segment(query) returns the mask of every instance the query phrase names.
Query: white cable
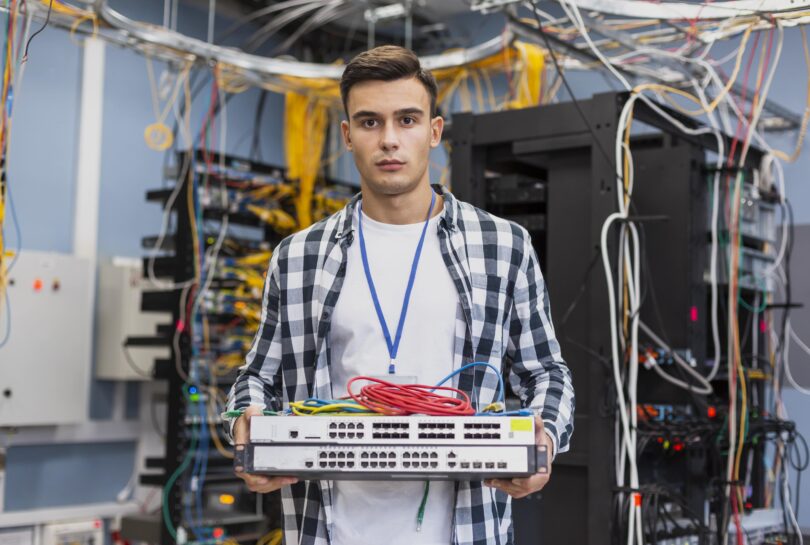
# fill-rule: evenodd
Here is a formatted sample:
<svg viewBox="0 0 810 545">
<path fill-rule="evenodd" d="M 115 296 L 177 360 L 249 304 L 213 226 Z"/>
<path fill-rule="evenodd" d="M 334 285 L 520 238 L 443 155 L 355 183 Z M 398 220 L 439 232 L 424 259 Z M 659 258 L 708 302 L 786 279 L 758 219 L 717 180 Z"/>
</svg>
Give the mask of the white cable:
<svg viewBox="0 0 810 545">
<path fill-rule="evenodd" d="M 608 291 L 611 340 L 611 349 L 614 384 L 616 391 L 620 420 L 623 433 L 623 442 L 625 446 L 630 472 L 630 485 L 633 489 L 638 487 L 638 475 L 636 461 L 635 445 L 631 443 L 632 439 L 623 384 L 620 374 L 620 365 L 618 335 L 616 319 L 616 301 L 613 277 L 608 254 L 607 237 L 610 228 L 614 221 L 624 219 L 624 215 L 620 213 L 612 213 L 606 220 L 601 229 L 601 251 L 603 264 Z M 628 532 L 628 545 L 633 545 L 634 532 L 631 525 Z M 631 501 L 630 518 L 636 515 Z"/>
<path fill-rule="evenodd" d="M 160 252 L 167 235 L 172 211 L 183 185 L 182 181 L 186 179 L 190 168 L 193 151 L 193 144 L 192 137 L 186 125 L 187 119 L 181 118 L 178 108 L 179 101 L 175 101 L 172 109 L 177 123 L 178 131 L 183 139 L 184 148 L 186 152 L 182 163 L 178 171 L 177 182 L 164 206 L 159 234 L 154 246 L 147 256 L 147 277 L 151 285 L 160 289 L 181 289 L 192 286 L 195 280 L 191 279 L 177 283 L 158 279 L 155 274 L 155 262 Z M 186 117 L 190 116 L 190 111 L 183 112 Z M 184 77 L 189 78 L 189 72 Z M 179 79 L 177 85 L 182 84 Z"/>
<path fill-rule="evenodd" d="M 637 453 L 637 388 L 638 366 L 638 332 L 640 312 L 640 247 L 637 227 L 630 221 L 626 225 L 630 232 L 633 252 L 632 267 L 630 262 L 631 258 L 628 246 L 625 259 L 628 260 L 628 269 L 632 271 L 632 282 L 629 286 L 628 293 L 630 301 L 631 318 L 631 343 L 630 362 L 628 372 L 628 388 L 630 400 L 631 434 L 630 442 Z M 641 508 L 634 497 L 630 507 L 634 510 L 636 537 L 639 545 L 643 545 L 642 517 Z M 630 485 L 635 489 L 639 488 L 638 471 L 636 467 L 635 477 L 635 483 Z M 632 524 L 628 527 L 632 530 Z"/>
<path fill-rule="evenodd" d="M 805 395 L 810 395 L 810 389 L 804 387 L 798 384 L 792 375 L 790 368 L 789 353 L 791 339 L 795 342 L 810 356 L 810 349 L 793 331 L 790 318 L 787 318 L 785 328 L 785 337 L 783 343 L 783 350 L 782 354 L 785 376 L 790 385 L 799 392 Z"/>
<path fill-rule="evenodd" d="M 662 370 L 658 364 L 652 366 L 658 374 L 670 382 L 700 395 L 711 395 L 713 392 L 713 388 L 706 378 L 699 373 L 671 347 L 649 328 L 645 323 L 640 321 L 639 326 L 644 333 L 657 344 L 667 350 L 672 356 L 676 363 L 694 378 L 698 383 L 698 385 L 691 385 L 667 374 Z"/>
<path fill-rule="evenodd" d="M 756 110 L 748 127 L 748 131 L 742 149 L 740 159 L 740 164 L 743 165 L 749 149 L 751 140 L 765 106 L 766 100 L 780 60 L 784 41 L 784 30 L 777 19 L 774 22 L 778 32 L 778 39 L 777 46 L 771 65 L 770 72 L 767 77 L 764 87 L 762 88 Z"/>
<path fill-rule="evenodd" d="M 784 465 L 782 477 L 784 502 L 783 508 L 786 508 L 791 523 L 795 530 L 798 537 L 798 544 L 803 545 L 803 538 L 802 531 L 797 521 L 790 496 L 789 475 L 789 471 L 788 464 L 781 464 Z"/>
</svg>

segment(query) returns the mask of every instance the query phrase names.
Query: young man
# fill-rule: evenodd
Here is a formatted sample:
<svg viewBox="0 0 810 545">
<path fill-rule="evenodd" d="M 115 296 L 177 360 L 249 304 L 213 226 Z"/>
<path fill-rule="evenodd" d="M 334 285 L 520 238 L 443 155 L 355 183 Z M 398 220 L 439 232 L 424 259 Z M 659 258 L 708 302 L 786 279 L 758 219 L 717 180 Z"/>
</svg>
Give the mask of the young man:
<svg viewBox="0 0 810 545">
<path fill-rule="evenodd" d="M 232 427 L 235 443 L 247 442 L 249 418 L 265 408 L 280 410 L 287 402 L 312 397 L 328 399 L 346 395 L 346 383 L 352 376 L 395 374 L 408 381 L 431 385 L 468 362 L 486 361 L 500 369 L 505 358 L 512 360 L 510 383 L 526 407 L 536 410 L 537 444 L 547 445 L 554 454 L 567 451 L 573 428 L 574 395 L 569 370 L 563 362 L 551 322 L 547 292 L 529 236 L 523 228 L 456 200 L 445 188 L 429 185 L 429 152 L 440 144 L 444 120 L 436 115 L 436 82 L 410 50 L 386 45 L 358 55 L 346 67 L 340 86 L 347 118 L 341 125 L 345 144 L 352 153 L 361 177 L 361 193 L 340 212 L 284 240 L 273 254 L 264 291 L 262 324 L 229 398 L 229 410 L 246 409 Z M 519 498 L 544 487 L 549 476 L 481 482 L 431 482 L 423 523 L 417 526 L 417 512 L 426 486 L 421 482 L 298 481 L 291 477 L 266 477 L 240 474 L 252 491 L 267 492 L 281 488 L 286 543 L 322 545 L 490 545 L 511 543 L 511 497 Z M 496 399 L 498 377 L 485 367 L 472 367 L 459 374 L 457 385 L 482 407 Z"/>
</svg>

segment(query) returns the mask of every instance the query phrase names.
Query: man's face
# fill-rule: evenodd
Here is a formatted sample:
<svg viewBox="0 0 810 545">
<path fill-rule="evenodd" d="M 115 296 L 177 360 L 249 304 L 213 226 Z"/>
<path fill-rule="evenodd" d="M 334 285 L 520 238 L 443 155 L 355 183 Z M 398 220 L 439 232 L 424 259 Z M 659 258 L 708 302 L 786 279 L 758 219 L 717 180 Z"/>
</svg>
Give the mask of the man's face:
<svg viewBox="0 0 810 545">
<path fill-rule="evenodd" d="M 362 189 L 382 195 L 394 196 L 412 191 L 422 182 L 427 182 L 430 149 L 439 145 L 443 126 L 443 118 L 430 118 L 430 98 L 427 90 L 417 78 L 410 78 L 391 81 L 367 81 L 354 85 L 349 92 L 347 103 L 348 121 L 343 121 L 341 127 L 347 149 L 353 153 L 355 162 L 362 180 Z"/>
</svg>

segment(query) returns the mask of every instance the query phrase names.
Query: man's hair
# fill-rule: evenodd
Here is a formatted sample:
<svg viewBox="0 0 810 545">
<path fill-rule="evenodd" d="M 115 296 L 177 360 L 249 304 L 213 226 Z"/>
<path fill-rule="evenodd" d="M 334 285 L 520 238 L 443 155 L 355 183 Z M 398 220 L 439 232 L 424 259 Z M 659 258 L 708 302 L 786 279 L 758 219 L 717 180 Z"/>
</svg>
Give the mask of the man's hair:
<svg viewBox="0 0 810 545">
<path fill-rule="evenodd" d="M 415 78 L 423 84 L 427 91 L 430 98 L 430 117 L 436 116 L 437 85 L 434 77 L 430 72 L 422 68 L 418 58 L 413 51 L 399 46 L 385 45 L 361 53 L 354 57 L 347 65 L 341 77 L 340 88 L 344 109 L 348 116 L 348 98 L 349 92 L 354 85 L 366 81 L 391 81 L 408 78 Z"/>
</svg>

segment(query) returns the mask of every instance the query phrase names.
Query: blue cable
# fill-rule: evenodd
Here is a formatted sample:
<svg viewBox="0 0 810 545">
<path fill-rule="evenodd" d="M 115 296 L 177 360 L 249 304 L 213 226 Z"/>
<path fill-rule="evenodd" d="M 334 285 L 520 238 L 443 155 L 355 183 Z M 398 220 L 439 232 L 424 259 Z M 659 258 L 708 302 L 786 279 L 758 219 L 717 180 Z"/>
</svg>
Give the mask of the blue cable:
<svg viewBox="0 0 810 545">
<path fill-rule="evenodd" d="M 476 366 L 486 366 L 494 372 L 498 378 L 499 388 L 499 396 L 498 401 L 502 403 L 505 401 L 505 388 L 501 372 L 494 366 L 486 362 L 473 362 L 463 366 L 449 374 L 435 385 L 437 388 L 458 374 L 467 369 Z"/>
</svg>

